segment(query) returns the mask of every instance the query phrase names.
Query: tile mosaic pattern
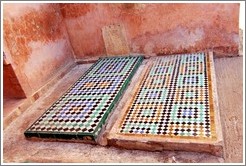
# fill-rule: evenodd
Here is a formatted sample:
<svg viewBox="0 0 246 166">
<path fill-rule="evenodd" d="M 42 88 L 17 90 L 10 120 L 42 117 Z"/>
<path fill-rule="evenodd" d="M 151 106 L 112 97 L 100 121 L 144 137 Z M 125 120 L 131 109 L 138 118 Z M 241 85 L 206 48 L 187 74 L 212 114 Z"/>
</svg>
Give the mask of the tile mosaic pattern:
<svg viewBox="0 0 246 166">
<path fill-rule="evenodd" d="M 202 53 L 197 53 L 195 54 L 173 55 L 160 58 L 156 58 L 144 77 L 121 123 L 118 129 L 118 133 L 120 134 L 140 136 L 156 136 L 178 138 L 212 139 L 216 137 L 214 125 L 214 112 L 212 104 L 211 80 L 210 69 L 209 56 Z"/>
<path fill-rule="evenodd" d="M 62 96 L 34 123 L 24 133 L 26 137 L 54 138 L 59 139 L 72 139 L 91 140 L 95 140 L 100 131 L 102 126 L 105 122 L 107 117 L 132 77 L 134 73 L 141 63 L 144 57 L 140 56 L 136 56 L 123 57 L 101 58 L 80 78 L 70 88 L 66 93 Z"/>
</svg>

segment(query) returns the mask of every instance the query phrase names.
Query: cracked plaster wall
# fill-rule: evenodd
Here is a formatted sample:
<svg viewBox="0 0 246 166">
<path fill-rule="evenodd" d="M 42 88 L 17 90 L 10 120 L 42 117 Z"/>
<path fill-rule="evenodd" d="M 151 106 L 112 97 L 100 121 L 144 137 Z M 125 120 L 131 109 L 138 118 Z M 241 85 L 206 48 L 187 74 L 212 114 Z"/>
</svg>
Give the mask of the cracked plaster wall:
<svg viewBox="0 0 246 166">
<path fill-rule="evenodd" d="M 74 61 L 74 57 L 77 59 L 94 56 L 101 56 L 106 54 L 105 46 L 102 34 L 102 27 L 114 24 L 121 24 L 125 29 L 125 34 L 131 53 L 143 53 L 151 56 L 190 52 L 202 51 L 206 49 L 211 49 L 220 54 L 233 55 L 238 55 L 239 37 L 239 3 L 222 3 L 218 4 L 214 3 L 203 3 L 195 4 L 191 3 L 183 4 L 182 3 L 176 4 L 40 4 L 36 3 L 34 4 L 4 4 L 3 9 L 3 24 L 4 50 L 7 55 L 7 59 L 11 64 L 21 86 L 27 95 L 33 94 L 38 89 L 44 85 L 65 65 Z"/>
<path fill-rule="evenodd" d="M 197 3 L 188 3 L 184 4 L 180 3 L 178 4 L 60 4 L 61 10 L 64 17 L 71 43 L 77 59 L 80 59 L 89 56 L 98 56 L 106 54 L 104 43 L 101 30 L 103 26 L 114 24 L 120 24 L 124 26 L 126 31 L 126 36 L 130 49 L 131 53 L 143 53 L 151 55 L 158 55 L 202 51 L 206 49 L 211 49 L 218 53 L 230 55 L 238 55 L 239 37 L 239 4 L 235 3 Z"/>
<path fill-rule="evenodd" d="M 70 45 L 65 25 L 60 10 L 59 4 L 4 4 L 3 9 L 3 24 L 4 50 L 7 57 L 6 58 L 12 66 L 15 73 L 23 89 L 27 95 L 32 95 L 37 90 L 47 83 L 52 77 L 68 63 L 73 63 L 74 59 L 72 49 Z M 10 87 L 3 87 L 6 89 L 12 89 L 11 84 Z"/>
</svg>

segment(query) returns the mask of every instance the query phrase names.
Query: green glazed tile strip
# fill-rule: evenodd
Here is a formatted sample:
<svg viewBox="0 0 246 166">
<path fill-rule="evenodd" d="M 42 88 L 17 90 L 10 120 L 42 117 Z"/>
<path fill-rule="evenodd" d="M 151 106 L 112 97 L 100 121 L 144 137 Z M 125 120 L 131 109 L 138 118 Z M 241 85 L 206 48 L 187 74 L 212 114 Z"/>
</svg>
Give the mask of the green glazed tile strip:
<svg viewBox="0 0 246 166">
<path fill-rule="evenodd" d="M 139 56 L 140 59 L 135 66 L 129 76 L 125 81 L 122 86 L 120 90 L 116 96 L 110 107 L 108 109 L 107 113 L 103 116 L 106 116 L 101 119 L 103 119 L 99 124 L 95 130 L 94 134 L 95 133 L 98 132 L 97 129 L 102 127 L 103 124 L 105 124 L 105 122 L 109 114 L 112 110 L 114 106 L 118 101 L 120 97 L 123 93 L 123 90 L 124 92 L 127 86 L 131 80 L 133 76 L 134 75 L 141 64 L 143 60 L 143 57 L 141 56 Z M 97 136 L 98 135 L 94 135 L 95 140 Z"/>
</svg>

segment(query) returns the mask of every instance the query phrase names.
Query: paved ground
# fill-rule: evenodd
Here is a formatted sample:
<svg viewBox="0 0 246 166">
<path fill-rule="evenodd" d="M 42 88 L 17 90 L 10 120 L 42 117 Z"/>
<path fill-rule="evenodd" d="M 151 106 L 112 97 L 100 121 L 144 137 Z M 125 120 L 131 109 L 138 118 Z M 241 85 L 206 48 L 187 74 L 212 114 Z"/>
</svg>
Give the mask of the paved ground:
<svg viewBox="0 0 246 166">
<path fill-rule="evenodd" d="M 56 84 L 44 95 L 40 98 L 27 110 L 5 129 L 3 133 L 3 162 L 16 162 L 20 163 L 31 162 L 61 162 L 65 163 L 70 162 L 77 163 L 81 162 L 86 163 L 137 163 L 143 163 L 184 162 L 197 162 L 201 163 L 214 162 L 242 162 L 243 154 L 243 112 L 243 57 L 236 57 L 234 58 L 223 58 L 215 60 L 215 67 L 216 71 L 219 102 L 223 132 L 225 143 L 225 159 L 219 158 L 205 153 L 177 152 L 163 151 L 165 152 L 151 152 L 135 150 L 127 150 L 110 147 L 97 146 L 88 144 L 60 142 L 47 142 L 26 140 L 23 133 L 27 127 L 37 119 L 43 112 L 49 106 L 62 95 L 62 94 L 72 83 L 76 81 L 79 76 L 88 69 L 90 65 L 79 65 L 75 67 L 63 78 Z M 142 70 L 141 68 L 138 72 Z"/>
<path fill-rule="evenodd" d="M 223 58 L 215 60 L 215 66 L 217 81 L 217 85 L 219 100 L 219 104 L 221 116 L 222 126 L 225 143 L 225 162 L 243 162 L 243 57 L 239 57 L 237 58 Z"/>
</svg>

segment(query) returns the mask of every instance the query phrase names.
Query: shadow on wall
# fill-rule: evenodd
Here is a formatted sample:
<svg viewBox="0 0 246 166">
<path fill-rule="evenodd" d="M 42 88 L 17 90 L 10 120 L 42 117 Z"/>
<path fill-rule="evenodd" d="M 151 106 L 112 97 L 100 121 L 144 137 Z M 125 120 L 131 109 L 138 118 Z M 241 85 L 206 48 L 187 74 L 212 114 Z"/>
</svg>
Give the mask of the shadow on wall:
<svg viewBox="0 0 246 166">
<path fill-rule="evenodd" d="M 15 99 L 25 98 L 26 96 L 16 76 L 11 64 L 4 64 L 3 69 L 3 97 L 5 98 L 12 99 L 17 98 Z"/>
</svg>

